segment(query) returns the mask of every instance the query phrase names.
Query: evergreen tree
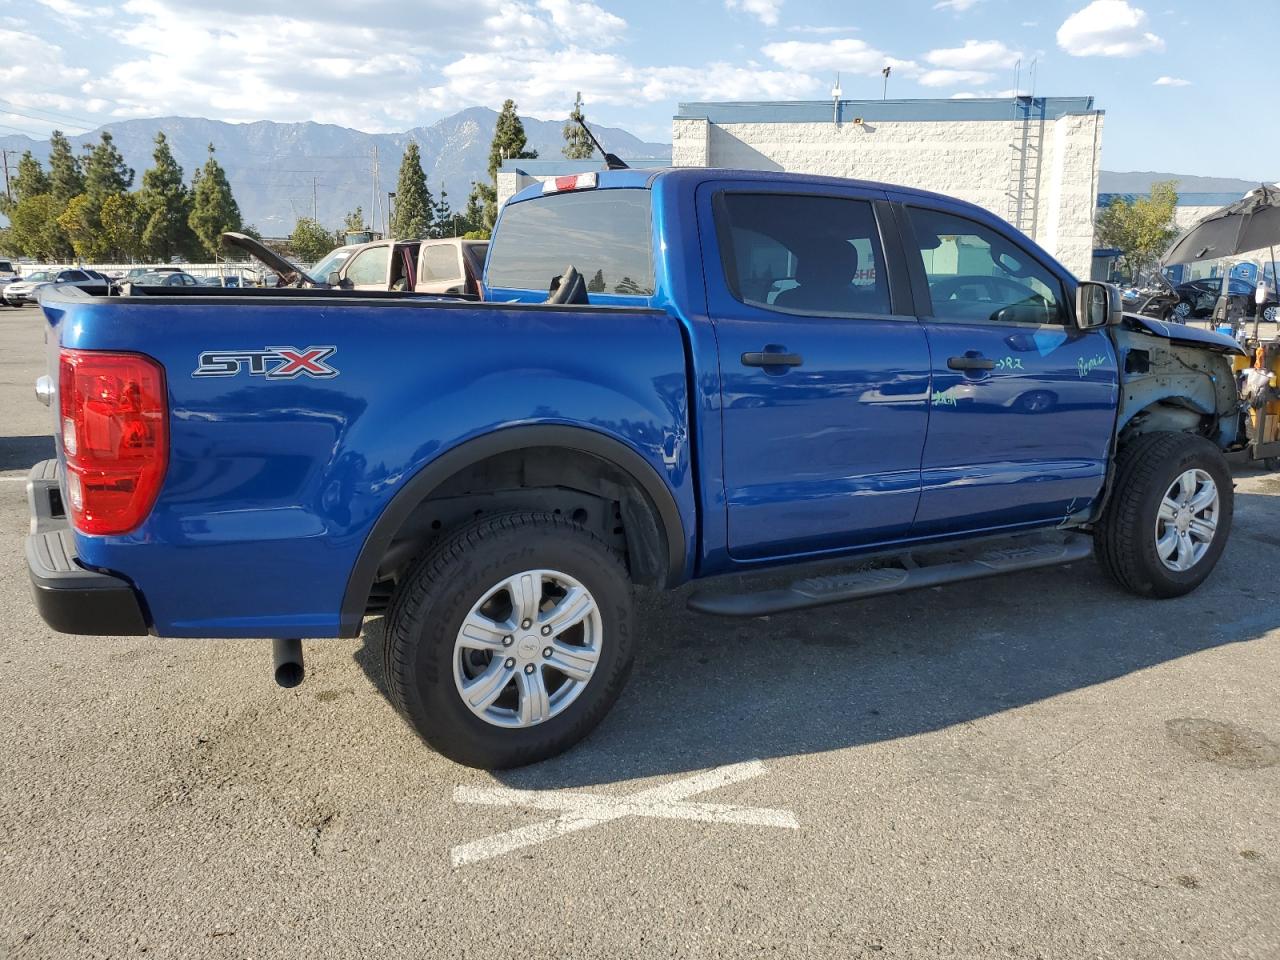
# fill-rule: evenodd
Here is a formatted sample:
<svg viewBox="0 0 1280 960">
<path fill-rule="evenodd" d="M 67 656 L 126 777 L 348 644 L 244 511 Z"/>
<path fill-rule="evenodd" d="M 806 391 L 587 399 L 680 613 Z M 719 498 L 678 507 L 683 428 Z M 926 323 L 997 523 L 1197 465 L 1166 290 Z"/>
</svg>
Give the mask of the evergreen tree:
<svg viewBox="0 0 1280 960">
<path fill-rule="evenodd" d="M 134 171 L 126 165 L 120 151 L 114 144 L 112 134 L 108 131 L 103 131 L 97 144 L 84 146 L 86 156 L 82 164 L 85 193 L 96 203 L 100 204 L 108 195 L 125 192 L 133 185 Z"/>
<path fill-rule="evenodd" d="M 526 150 L 527 137 L 513 100 L 506 99 L 497 119 L 489 156 L 488 169 L 490 183 L 487 187 L 477 184 L 475 189 L 481 193 L 484 206 L 483 230 L 491 232 L 497 216 L 497 172 L 505 159 L 537 159 L 537 151 Z"/>
<path fill-rule="evenodd" d="M 602 269 L 598 269 L 591 279 L 587 284 L 587 291 L 593 293 L 600 293 L 606 291 L 606 283 Z"/>
<path fill-rule="evenodd" d="M 241 225 L 241 216 L 224 171 L 216 159 L 214 145 L 209 143 L 206 163 L 195 179 L 192 195 L 191 211 L 188 218 L 188 225 L 209 256 L 216 257 L 220 248 L 220 235 L 227 231 L 238 231 Z"/>
<path fill-rule="evenodd" d="M 487 197 L 492 188 L 474 181 L 464 211 L 460 218 L 465 238 L 471 239 L 489 239 L 489 233 L 485 226 L 486 208 Z"/>
<path fill-rule="evenodd" d="M 157 132 L 152 167 L 143 173 L 139 202 L 144 218 L 142 241 L 144 255 L 164 262 L 188 252 L 196 245 L 189 223 L 192 210 L 191 196 L 185 184 L 183 171 L 174 158 L 163 132 Z"/>
<path fill-rule="evenodd" d="M 64 205 L 73 197 L 85 192 L 85 182 L 80 163 L 73 153 L 69 142 L 61 131 L 53 130 L 50 140 L 49 171 L 49 193 L 58 204 Z"/>
<path fill-rule="evenodd" d="M 394 213 L 391 220 L 390 235 L 397 239 L 419 239 L 427 236 L 433 221 L 434 203 L 427 186 L 425 175 L 422 168 L 420 151 L 416 142 L 410 140 L 401 162 L 397 184 Z"/>
<path fill-rule="evenodd" d="M 582 97 L 580 91 L 576 95 L 574 106 L 569 118 L 563 128 L 563 137 L 566 145 L 561 149 L 564 156 L 569 159 L 588 159 L 594 154 L 595 148 L 587 134 L 583 129 L 580 122 L 584 120 Z"/>
<path fill-rule="evenodd" d="M 0 211 L 8 215 L 16 204 L 27 198 L 49 193 L 50 189 L 49 177 L 29 150 L 24 152 L 18 162 L 16 173 L 10 180 L 11 201 L 8 197 L 0 197 Z"/>
<path fill-rule="evenodd" d="M 430 236 L 437 238 L 449 237 L 456 234 L 455 215 L 451 209 L 448 199 L 446 190 L 442 187 L 439 197 L 433 208 L 433 228 Z"/>
</svg>

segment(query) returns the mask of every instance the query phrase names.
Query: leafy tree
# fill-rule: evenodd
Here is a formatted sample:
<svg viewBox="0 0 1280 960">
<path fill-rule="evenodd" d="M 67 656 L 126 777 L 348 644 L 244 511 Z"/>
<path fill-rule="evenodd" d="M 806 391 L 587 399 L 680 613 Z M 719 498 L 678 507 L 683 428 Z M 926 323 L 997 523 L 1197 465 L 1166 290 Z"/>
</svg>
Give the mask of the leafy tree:
<svg viewBox="0 0 1280 960">
<path fill-rule="evenodd" d="M 584 120 L 582 97 L 580 91 L 576 95 L 574 106 L 568 120 L 563 127 L 563 137 L 566 145 L 562 148 L 563 155 L 569 159 L 588 159 L 594 154 L 595 148 L 590 139 L 582 128 L 580 121 Z"/>
<path fill-rule="evenodd" d="M 358 206 L 352 211 L 347 214 L 344 220 L 343 228 L 344 232 L 350 232 L 357 233 L 366 231 L 365 220 L 362 207 Z"/>
<path fill-rule="evenodd" d="M 196 244 L 189 222 L 192 210 L 191 195 L 184 182 L 184 172 L 174 158 L 163 131 L 156 134 L 152 167 L 143 173 L 139 202 L 145 221 L 142 236 L 144 255 L 165 262 L 189 252 Z"/>
<path fill-rule="evenodd" d="M 484 227 L 486 186 L 473 181 L 468 197 L 467 204 L 459 218 L 462 231 L 469 239 L 488 239 L 489 234 Z"/>
<path fill-rule="evenodd" d="M 131 261 L 141 258 L 145 251 L 143 237 L 147 219 L 139 193 L 119 193 L 108 197 L 103 203 L 100 213 L 101 222 L 105 233 L 106 244 L 118 258 Z"/>
<path fill-rule="evenodd" d="M 57 217 L 56 222 L 61 231 L 69 241 L 76 256 L 88 260 L 99 260 L 105 258 L 108 252 L 103 243 L 104 233 L 89 195 L 85 193 L 72 198 Z"/>
<path fill-rule="evenodd" d="M 496 189 L 495 185 L 478 183 L 473 184 L 473 196 L 478 204 L 479 209 L 473 232 L 486 239 L 490 237 L 497 219 Z M 469 198 L 468 211 L 471 206 L 471 199 Z"/>
<path fill-rule="evenodd" d="M 70 244 L 58 224 L 58 217 L 66 206 L 51 194 L 41 194 L 25 198 L 15 206 L 10 216 L 10 243 L 18 249 L 19 254 L 41 260 L 60 260 L 69 258 L 72 253 Z"/>
<path fill-rule="evenodd" d="M 397 184 L 394 213 L 391 220 L 390 229 L 391 236 L 400 239 L 418 239 L 426 236 L 432 224 L 434 211 L 434 202 L 427 187 L 426 178 L 422 168 L 420 151 L 416 141 L 410 141 L 401 162 Z"/>
<path fill-rule="evenodd" d="M 334 247 L 333 235 L 312 218 L 298 218 L 290 238 L 290 245 L 294 255 L 301 262 L 310 264 L 318 261 Z"/>
<path fill-rule="evenodd" d="M 85 182 L 80 162 L 72 152 L 70 143 L 61 131 L 53 130 L 50 140 L 49 171 L 49 193 L 58 204 L 64 205 L 73 197 L 85 192 Z"/>
<path fill-rule="evenodd" d="M 488 166 L 490 181 L 488 186 L 476 185 L 474 189 L 480 191 L 484 207 L 483 225 L 479 229 L 491 231 L 497 218 L 497 172 L 505 159 L 537 159 L 537 151 L 527 150 L 527 137 L 513 100 L 508 98 L 503 104 L 495 125 L 495 131 L 491 144 Z"/>
<path fill-rule="evenodd" d="M 1156 262 L 1177 233 L 1174 220 L 1177 197 L 1177 181 L 1161 181 L 1152 185 L 1149 197 L 1139 197 L 1131 201 L 1117 197 L 1097 216 L 1097 236 L 1100 244 L 1117 248 L 1121 251 L 1119 260 L 1123 270 L 1133 279 Z"/>
<path fill-rule="evenodd" d="M 210 142 L 206 162 L 196 178 L 192 193 L 192 208 L 188 218 L 188 225 L 208 255 L 216 257 L 220 248 L 220 234 L 226 231 L 238 231 L 241 225 L 241 215 L 224 171 L 216 159 L 214 146 Z"/>
<path fill-rule="evenodd" d="M 10 179 L 10 190 L 12 198 L 0 197 L 0 211 L 8 215 L 14 206 L 25 198 L 50 193 L 50 184 L 48 176 L 30 151 L 25 151 L 18 162 L 15 175 Z"/>
</svg>

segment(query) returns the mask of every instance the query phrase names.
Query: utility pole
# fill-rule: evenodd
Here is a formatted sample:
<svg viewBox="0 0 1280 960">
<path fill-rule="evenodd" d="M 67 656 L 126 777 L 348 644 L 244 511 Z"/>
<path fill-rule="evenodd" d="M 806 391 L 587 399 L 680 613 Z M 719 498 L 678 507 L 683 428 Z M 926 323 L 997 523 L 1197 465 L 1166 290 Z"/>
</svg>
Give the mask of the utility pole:
<svg viewBox="0 0 1280 960">
<path fill-rule="evenodd" d="M 8 160 L 9 153 L 17 153 L 17 150 L 2 149 L 0 152 L 3 158 L 3 163 L 6 199 L 11 203 L 13 199 L 10 182 L 10 174 Z"/>
<path fill-rule="evenodd" d="M 317 181 L 317 177 L 313 175 L 312 180 L 313 220 L 314 222 L 318 223 Z"/>
<path fill-rule="evenodd" d="M 887 99 L 887 85 L 891 72 L 891 66 L 885 66 L 882 71 L 883 78 L 882 101 Z"/>
</svg>

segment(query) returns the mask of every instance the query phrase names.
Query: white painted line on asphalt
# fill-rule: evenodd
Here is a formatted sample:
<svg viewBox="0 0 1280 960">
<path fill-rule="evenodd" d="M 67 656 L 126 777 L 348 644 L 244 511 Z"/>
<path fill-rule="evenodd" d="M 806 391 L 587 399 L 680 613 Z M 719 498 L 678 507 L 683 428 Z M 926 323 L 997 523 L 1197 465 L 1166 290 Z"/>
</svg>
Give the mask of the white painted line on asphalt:
<svg viewBox="0 0 1280 960">
<path fill-rule="evenodd" d="M 685 798 L 760 776 L 767 768 L 757 759 L 713 769 L 622 797 L 607 796 L 563 790 L 523 790 L 501 787 L 457 786 L 453 800 L 458 803 L 560 811 L 560 816 L 451 848 L 451 860 L 454 868 L 498 856 L 580 830 L 629 817 L 671 819 L 790 829 L 800 828 L 792 811 L 690 801 Z"/>
</svg>

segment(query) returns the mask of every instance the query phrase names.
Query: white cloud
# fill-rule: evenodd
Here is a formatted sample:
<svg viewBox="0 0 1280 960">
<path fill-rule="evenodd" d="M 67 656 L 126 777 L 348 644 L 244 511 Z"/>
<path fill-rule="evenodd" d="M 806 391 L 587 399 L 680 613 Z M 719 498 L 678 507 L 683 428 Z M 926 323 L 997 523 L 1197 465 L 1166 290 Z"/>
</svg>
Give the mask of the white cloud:
<svg viewBox="0 0 1280 960">
<path fill-rule="evenodd" d="M 0 27 L 0 49 L 6 50 L 6 57 L 0 64 L 0 92 L 15 113 L 0 105 L 0 120 L 6 127 L 28 129 L 39 135 L 53 127 L 76 131 L 91 129 L 88 125 L 65 122 L 45 121 L 21 114 L 28 113 L 36 116 L 54 110 L 65 116 L 82 112 L 83 106 L 78 87 L 90 74 L 86 68 L 69 66 L 63 49 L 33 34 Z"/>
<path fill-rule="evenodd" d="M 841 38 L 829 41 L 785 41 L 768 44 L 762 48 L 766 56 L 780 66 L 793 70 L 823 73 L 840 71 L 848 73 L 872 75 L 877 74 L 886 66 L 891 66 L 898 72 L 909 74 L 915 71 L 918 65 L 914 61 L 892 58 L 858 38 Z"/>
<path fill-rule="evenodd" d="M 725 8 L 731 10 L 739 10 L 757 17 L 762 24 L 769 26 L 777 25 L 779 12 L 783 0 L 725 0 Z"/>
<path fill-rule="evenodd" d="M 1147 17 L 1145 11 L 1131 6 L 1123 0 L 1094 0 L 1085 7 L 1069 16 L 1057 30 L 1057 42 L 1062 49 L 1073 56 L 1132 56 L 1145 52 L 1164 49 L 1163 39 L 1146 29 Z"/>
<path fill-rule="evenodd" d="M 575 2 L 571 0 L 538 0 L 537 7 L 550 14 L 553 24 L 575 40 L 594 45 L 613 43 L 620 38 L 627 26 L 626 21 L 591 2 Z"/>
<path fill-rule="evenodd" d="M 919 82 L 922 86 L 931 87 L 953 86 L 963 84 L 977 84 L 988 83 L 994 79 L 994 74 L 986 71 L 945 69 L 926 70 L 919 78 Z"/>
<path fill-rule="evenodd" d="M 957 12 L 964 12 L 970 9 L 983 0 L 939 0 L 934 4 L 933 9 L 938 10 L 943 10 L 948 9 Z"/>
<path fill-rule="evenodd" d="M 1184 79 L 1167 76 L 1161 76 L 1154 81 L 1153 85 L 1159 86 L 1182 87 L 1191 85 L 1190 81 Z"/>
<path fill-rule="evenodd" d="M 995 69 L 1010 67 L 1023 55 L 1019 52 L 1008 47 L 1003 43 L 995 40 L 986 41 L 966 40 L 962 47 L 934 49 L 926 53 L 923 58 L 933 66 L 957 71 L 964 70 Z"/>
<path fill-rule="evenodd" d="M 857 31 L 858 27 L 848 26 L 826 26 L 804 25 L 795 25 L 786 27 L 787 32 L 794 33 L 820 35 L 828 35 L 840 33 L 852 33 Z"/>
</svg>

